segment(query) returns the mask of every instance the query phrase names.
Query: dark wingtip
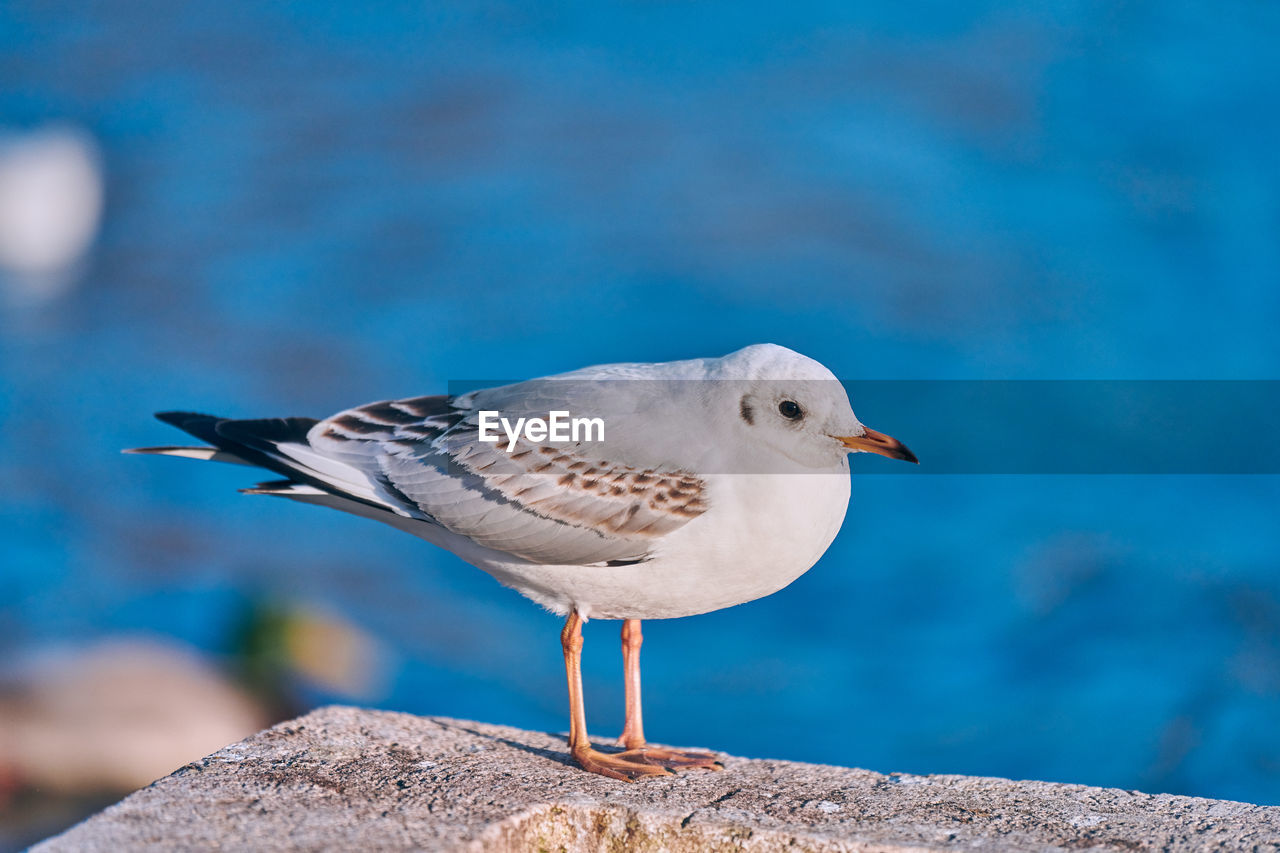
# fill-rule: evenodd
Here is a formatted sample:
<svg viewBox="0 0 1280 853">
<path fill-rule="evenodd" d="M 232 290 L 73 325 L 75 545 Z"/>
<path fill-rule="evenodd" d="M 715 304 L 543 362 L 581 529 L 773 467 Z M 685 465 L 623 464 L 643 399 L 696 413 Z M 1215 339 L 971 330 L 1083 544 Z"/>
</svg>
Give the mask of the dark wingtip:
<svg viewBox="0 0 1280 853">
<path fill-rule="evenodd" d="M 214 416 L 200 413 L 185 411 L 164 411 L 155 413 L 155 417 L 159 420 L 175 427 L 208 443 L 216 445 L 217 424 L 224 419 Z"/>
<path fill-rule="evenodd" d="M 219 419 L 216 425 L 218 434 L 234 441 L 261 448 L 265 445 L 273 445 L 286 442 L 306 443 L 306 436 L 310 430 L 318 421 L 312 418 L 295 417 L 246 420 L 235 420 Z"/>
<path fill-rule="evenodd" d="M 182 423 L 195 419 L 208 420 L 220 420 L 216 416 L 188 411 L 174 410 L 157 412 L 153 415 L 157 419 L 168 424 L 181 427 Z"/>
</svg>

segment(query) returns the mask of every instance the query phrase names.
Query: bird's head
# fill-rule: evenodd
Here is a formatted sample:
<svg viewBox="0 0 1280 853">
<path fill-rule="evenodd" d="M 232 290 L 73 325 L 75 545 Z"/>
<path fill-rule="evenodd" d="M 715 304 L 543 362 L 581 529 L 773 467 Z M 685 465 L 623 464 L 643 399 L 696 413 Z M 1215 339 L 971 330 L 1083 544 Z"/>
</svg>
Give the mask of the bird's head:
<svg viewBox="0 0 1280 853">
<path fill-rule="evenodd" d="M 865 426 L 855 416 L 844 388 L 837 378 L 819 362 L 777 345 L 766 344 L 749 347 L 725 357 L 722 378 L 745 377 L 725 384 L 734 392 L 722 395 L 721 406 L 733 406 L 738 430 L 802 466 L 823 469 L 839 464 L 844 455 L 850 452 L 869 452 L 914 463 L 919 461 L 908 448 L 896 439 Z"/>
</svg>

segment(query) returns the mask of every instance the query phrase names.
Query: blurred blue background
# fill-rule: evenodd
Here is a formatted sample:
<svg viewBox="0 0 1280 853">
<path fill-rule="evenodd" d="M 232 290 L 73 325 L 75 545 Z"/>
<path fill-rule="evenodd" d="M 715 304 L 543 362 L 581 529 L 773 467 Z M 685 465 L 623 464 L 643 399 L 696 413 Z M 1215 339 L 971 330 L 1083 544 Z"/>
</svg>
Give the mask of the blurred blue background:
<svg viewBox="0 0 1280 853">
<path fill-rule="evenodd" d="M 324 610 L 375 641 L 385 678 L 357 700 L 387 708 L 563 731 L 567 724 L 557 620 L 453 557 L 391 529 L 328 511 L 235 494 L 255 477 L 243 469 L 121 456 L 120 448 L 181 440 L 149 414 L 181 407 L 233 416 L 324 415 L 362 401 L 442 391 L 453 378 L 536 376 L 592 363 L 718 355 L 753 342 L 776 341 L 819 359 L 844 379 L 1278 379 L 1280 362 L 1280 6 L 1259 3 L 679 4 L 405 4 L 375 7 L 231 2 L 200 7 L 169 3 L 7 4 L 0 10 L 0 122 L 7 133 L 74 127 L 103 176 L 102 226 L 86 257 L 58 279 L 8 272 L 3 316 L 0 655 L 11 661 L 38 649 L 121 634 L 163 636 L 226 660 L 249 601 L 286 602 Z M 987 774 L 1280 803 L 1280 484 L 1274 476 L 889 476 L 878 460 L 856 459 L 851 516 L 818 567 L 775 597 L 698 618 L 645 625 L 646 720 L 652 739 L 737 753 L 913 772 Z M 616 622 L 586 627 L 587 708 L 593 733 L 614 734 L 623 716 Z M 351 699 L 344 691 L 299 680 L 292 705 Z M 929 455 L 884 412 L 858 406 L 861 418 Z M 982 411 L 945 427 L 980 432 Z"/>
</svg>

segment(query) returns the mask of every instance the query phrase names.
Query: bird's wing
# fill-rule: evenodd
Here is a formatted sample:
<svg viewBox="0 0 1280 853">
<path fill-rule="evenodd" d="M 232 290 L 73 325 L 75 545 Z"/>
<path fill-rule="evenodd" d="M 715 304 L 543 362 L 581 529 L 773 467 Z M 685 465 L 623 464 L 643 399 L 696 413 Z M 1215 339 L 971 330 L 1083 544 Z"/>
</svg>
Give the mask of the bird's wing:
<svg viewBox="0 0 1280 853">
<path fill-rule="evenodd" d="M 375 403 L 347 410 L 317 423 L 306 436 L 312 451 L 363 471 L 403 504 L 407 513 L 423 516 L 481 545 L 538 563 L 579 565 L 641 561 L 650 556 L 662 537 L 702 514 L 707 508 L 705 481 L 687 472 L 632 460 L 608 461 L 599 445 L 589 442 L 521 443 L 508 454 L 505 442 L 483 442 L 479 436 L 479 411 L 497 411 L 508 417 L 547 416 L 551 410 L 583 411 L 592 396 L 605 393 L 584 384 L 541 380 L 454 397 L 423 397 Z M 613 399 L 613 421 L 619 423 L 617 398 Z M 635 408 L 642 403 L 629 400 L 622 405 Z"/>
</svg>

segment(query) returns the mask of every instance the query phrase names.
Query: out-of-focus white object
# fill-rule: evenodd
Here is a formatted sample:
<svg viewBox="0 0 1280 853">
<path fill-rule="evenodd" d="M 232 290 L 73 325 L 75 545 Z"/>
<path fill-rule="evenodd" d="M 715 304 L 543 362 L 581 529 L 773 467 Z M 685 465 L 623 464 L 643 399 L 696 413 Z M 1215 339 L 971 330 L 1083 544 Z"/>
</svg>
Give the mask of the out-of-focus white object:
<svg viewBox="0 0 1280 853">
<path fill-rule="evenodd" d="M 29 132 L 0 131 L 0 280 L 11 298 L 41 301 L 57 296 L 74 282 L 76 269 L 97 234 L 102 215 L 104 192 L 101 159 L 97 145 L 87 133 L 71 127 L 53 126 Z"/>
<path fill-rule="evenodd" d="M 22 671 L 0 683 L 0 773 L 23 786 L 64 794 L 131 791 L 267 726 L 266 712 L 250 697 L 196 653 L 183 646 L 157 640 L 114 639 L 81 649 L 47 653 L 23 662 Z"/>
</svg>

